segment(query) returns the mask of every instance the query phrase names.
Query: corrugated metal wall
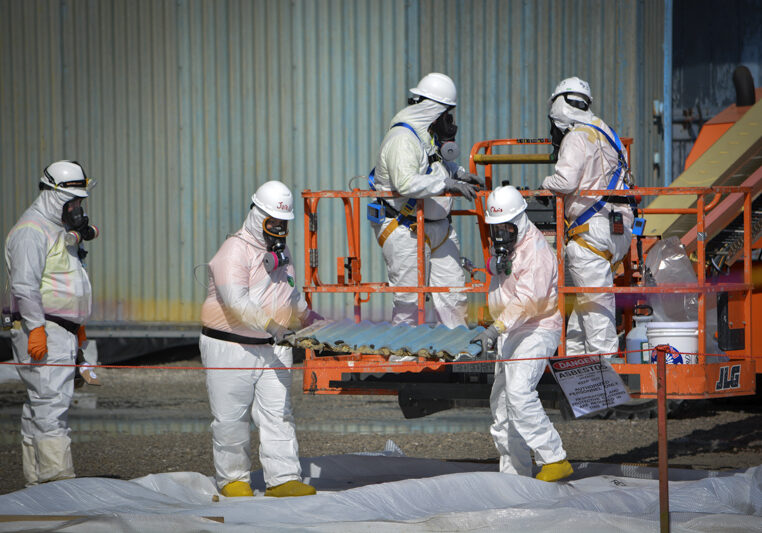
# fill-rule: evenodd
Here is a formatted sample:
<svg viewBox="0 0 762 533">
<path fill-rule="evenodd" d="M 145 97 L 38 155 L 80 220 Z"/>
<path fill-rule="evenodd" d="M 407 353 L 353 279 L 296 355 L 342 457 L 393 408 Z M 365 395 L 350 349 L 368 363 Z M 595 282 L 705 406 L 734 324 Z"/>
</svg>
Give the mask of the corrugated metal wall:
<svg viewBox="0 0 762 533">
<path fill-rule="evenodd" d="M 559 79 L 575 74 L 590 81 L 595 95 L 594 110 L 623 135 L 637 139 L 632 162 L 643 185 L 655 184 L 650 177 L 651 161 L 661 142 L 651 124 L 651 105 L 661 94 L 662 0 L 616 2 L 545 0 L 537 1 L 329 0 L 258 1 L 42 1 L 0 0 L 0 186 L 3 236 L 36 195 L 36 181 L 46 163 L 63 158 L 78 159 L 98 182 L 87 207 L 103 235 L 90 245 L 89 265 L 96 301 L 94 320 L 195 322 L 205 292 L 203 267 L 194 282 L 194 268 L 207 262 L 227 234 L 240 228 L 256 185 L 268 179 L 280 179 L 297 191 L 346 188 L 351 176 L 366 174 L 374 163 L 377 147 L 393 114 L 406 103 L 407 91 L 426 71 L 444 71 L 454 78 L 460 91 L 457 118 L 464 163 L 471 144 L 487 138 L 547 135 L 546 98 Z M 321 205 L 321 276 L 327 283 L 335 280 L 335 256 L 346 255 L 343 217 L 338 204 Z M 362 231 L 365 280 L 385 280 L 384 262 L 369 229 Z M 550 167 L 501 170 L 514 184 L 535 187 Z M 337 319 L 350 309 L 349 298 L 317 297 L 317 309 Z M 302 272 L 302 202 L 297 202 L 297 221 L 289 242 Z M 476 234 L 470 221 L 458 223 L 464 255 L 476 257 Z M 388 317 L 387 298 L 376 296 L 370 318 Z"/>
</svg>

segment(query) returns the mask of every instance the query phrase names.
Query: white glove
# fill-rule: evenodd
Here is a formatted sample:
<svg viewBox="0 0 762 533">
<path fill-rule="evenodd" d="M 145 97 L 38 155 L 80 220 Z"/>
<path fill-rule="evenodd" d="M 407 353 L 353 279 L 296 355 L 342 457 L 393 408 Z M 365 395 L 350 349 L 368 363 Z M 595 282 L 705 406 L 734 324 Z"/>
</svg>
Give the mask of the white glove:
<svg viewBox="0 0 762 533">
<path fill-rule="evenodd" d="M 286 337 L 290 335 L 294 335 L 294 331 L 291 330 L 277 323 L 272 319 L 268 321 L 268 322 L 265 328 L 266 332 L 270 334 L 273 338 L 274 344 L 279 345 L 288 344 L 284 341 L 286 341 Z"/>
</svg>

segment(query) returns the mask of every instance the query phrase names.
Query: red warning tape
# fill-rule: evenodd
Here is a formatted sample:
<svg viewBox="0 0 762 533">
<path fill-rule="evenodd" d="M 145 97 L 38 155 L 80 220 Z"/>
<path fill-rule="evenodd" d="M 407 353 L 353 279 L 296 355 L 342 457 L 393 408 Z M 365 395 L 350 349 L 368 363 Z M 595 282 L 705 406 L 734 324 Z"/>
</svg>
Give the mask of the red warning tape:
<svg viewBox="0 0 762 533">
<path fill-rule="evenodd" d="M 435 360 L 413 361 L 364 362 L 355 360 L 350 361 L 361 371 L 367 371 L 386 368 L 390 366 L 423 367 L 428 363 L 434 362 L 443 366 L 506 362 L 577 358 L 621 355 L 632 352 L 640 352 L 643 350 L 625 350 L 617 352 L 594 354 L 567 355 L 563 357 L 524 357 L 520 358 L 458 361 L 439 361 Z M 107 365 L 48 363 L 5 361 L 0 363 L 0 365 L 22 366 L 91 368 L 95 370 L 108 368 L 119 369 L 160 370 L 305 370 L 307 366 L 276 367 L 272 366 L 266 367 L 221 367 L 187 366 L 120 365 Z M 347 364 L 332 366 L 325 366 L 321 365 L 320 369 L 331 370 L 347 369 Z M 726 354 L 702 354 L 706 356 L 726 357 Z M 733 360 L 749 358 L 754 356 L 733 356 Z M 688 352 L 681 352 L 686 355 L 703 355 L 698 353 Z"/>
</svg>

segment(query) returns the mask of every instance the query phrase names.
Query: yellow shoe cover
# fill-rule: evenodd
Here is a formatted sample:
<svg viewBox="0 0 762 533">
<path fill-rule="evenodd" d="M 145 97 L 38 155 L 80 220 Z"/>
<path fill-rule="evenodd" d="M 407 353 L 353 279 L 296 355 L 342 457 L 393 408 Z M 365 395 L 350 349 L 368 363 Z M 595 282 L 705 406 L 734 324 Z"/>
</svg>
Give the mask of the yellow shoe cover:
<svg viewBox="0 0 762 533">
<path fill-rule="evenodd" d="M 537 474 L 536 479 L 548 482 L 554 482 L 565 478 L 569 476 L 573 473 L 573 469 L 570 463 L 566 460 L 560 461 L 544 465 L 539 473 Z"/>
<path fill-rule="evenodd" d="M 234 481 L 224 486 L 220 491 L 223 496 L 230 497 L 249 497 L 253 496 L 253 492 L 249 483 L 241 481 Z"/>
<path fill-rule="evenodd" d="M 282 497 L 291 497 L 311 495 L 316 494 L 316 489 L 310 485 L 300 482 L 302 481 L 292 480 L 282 484 L 272 487 L 266 489 L 265 496 Z"/>
</svg>

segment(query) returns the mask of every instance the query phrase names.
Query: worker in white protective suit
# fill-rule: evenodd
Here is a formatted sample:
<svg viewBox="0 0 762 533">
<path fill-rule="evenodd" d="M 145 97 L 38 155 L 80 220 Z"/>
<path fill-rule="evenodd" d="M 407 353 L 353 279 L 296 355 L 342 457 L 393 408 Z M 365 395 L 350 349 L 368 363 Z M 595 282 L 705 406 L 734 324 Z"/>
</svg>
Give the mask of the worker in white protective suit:
<svg viewBox="0 0 762 533">
<path fill-rule="evenodd" d="M 493 418 L 491 433 L 500 456 L 500 472 L 531 477 L 532 469 L 531 449 L 537 464 L 543 466 L 536 478 L 545 481 L 556 481 L 572 475 L 573 469 L 567 460 L 561 439 L 542 407 L 536 388 L 548 361 L 557 349 L 563 324 L 558 302 L 556 257 L 542 234 L 526 215 L 526 202 L 518 190 L 511 186 L 503 186 L 494 190 L 488 198 L 485 220 L 490 230 L 492 256 L 488 267 L 491 274 L 488 303 L 494 323 L 471 341 L 481 343 L 483 351 L 495 347 L 498 359 L 490 401 Z"/>
<path fill-rule="evenodd" d="M 259 455 L 263 470 L 267 496 L 299 496 L 315 494 L 315 487 L 302 483 L 297 441 L 290 397 L 292 349 L 282 344 L 287 335 L 322 318 L 309 308 L 295 285 L 295 271 L 286 242 L 289 220 L 294 220 L 292 192 L 280 181 L 268 181 L 260 186 L 252 197 L 253 202 L 242 228 L 226 240 L 208 265 L 209 275 L 208 295 L 202 307 L 201 318 L 203 326 L 199 344 L 203 363 L 207 367 L 231 367 L 239 370 L 208 370 L 206 380 L 212 414 L 213 453 L 217 484 L 222 494 L 229 497 L 253 495 L 250 483 L 250 416 L 259 429 L 260 442 Z"/>
<path fill-rule="evenodd" d="M 391 286 L 414 286 L 418 285 L 416 221 L 416 199 L 424 199 L 426 276 L 428 285 L 461 287 L 465 285 L 465 277 L 460 264 L 460 249 L 458 237 L 450 222 L 453 198 L 439 196 L 445 193 L 461 194 L 469 201 L 474 200 L 478 186 L 483 184 L 482 178 L 470 173 L 450 160 L 458 156 L 459 150 L 454 142 L 457 127 L 452 114 L 457 102 L 456 86 L 449 77 L 440 73 L 430 73 L 421 79 L 418 85 L 409 91 L 415 96 L 409 99 L 409 105 L 396 114 L 382 143 L 375 167 L 369 177 L 369 185 L 373 190 L 398 192 L 402 197 L 377 199 L 370 207 L 376 206 L 376 212 L 369 215 L 377 241 L 382 248 Z M 466 294 L 434 292 L 431 296 L 438 321 L 449 328 L 466 325 L 467 301 Z M 417 293 L 394 293 L 393 323 L 417 324 Z"/>
<path fill-rule="evenodd" d="M 564 79 L 556 88 L 549 99 L 551 130 L 554 144 L 559 147 L 555 172 L 543 180 L 542 187 L 563 196 L 565 204 L 566 232 L 566 260 L 567 278 L 572 286 L 613 287 L 613 274 L 630 247 L 634 214 L 628 198 L 623 196 L 594 197 L 579 195 L 584 190 L 626 189 L 632 185 L 629 171 L 626 151 L 615 131 L 589 110 L 592 99 L 589 85 L 578 77 Z M 577 294 L 574 309 L 568 321 L 566 350 L 569 355 L 592 354 L 612 354 L 619 350 L 615 319 L 615 298 L 613 293 Z"/>
<path fill-rule="evenodd" d="M 84 325 L 91 312 L 91 284 L 82 262 L 86 253 L 81 242 L 95 238 L 99 232 L 90 223 L 82 205 L 94 181 L 87 178 L 81 164 L 70 161 L 57 161 L 45 168 L 39 184 L 40 194 L 9 232 L 5 244 L 5 260 L 9 275 L 10 303 L 9 312 L 14 325 L 11 334 L 14 359 L 21 363 L 75 364 L 78 352 L 87 342 Z M 63 366 L 18 366 L 18 372 L 26 387 L 28 396 L 22 408 L 21 422 L 23 471 L 28 486 L 45 482 L 75 477 L 71 449 L 70 430 L 67 419 L 74 388 L 75 368 Z"/>
</svg>

